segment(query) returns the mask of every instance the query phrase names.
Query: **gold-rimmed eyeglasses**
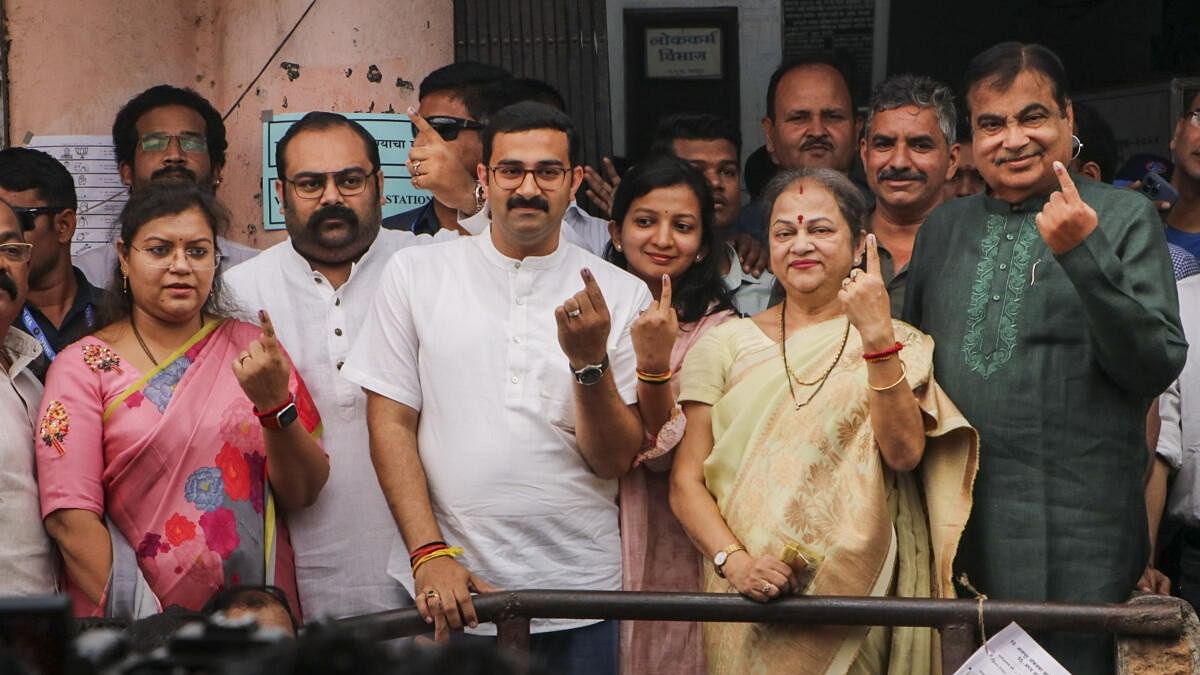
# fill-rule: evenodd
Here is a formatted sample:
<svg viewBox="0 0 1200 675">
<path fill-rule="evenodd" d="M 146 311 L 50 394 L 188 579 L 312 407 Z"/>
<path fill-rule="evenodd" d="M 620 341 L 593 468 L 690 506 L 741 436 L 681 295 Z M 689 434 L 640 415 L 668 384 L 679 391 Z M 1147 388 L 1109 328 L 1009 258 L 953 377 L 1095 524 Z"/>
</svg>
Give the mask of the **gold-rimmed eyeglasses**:
<svg viewBox="0 0 1200 675">
<path fill-rule="evenodd" d="M 0 259 L 15 263 L 21 263 L 30 261 L 33 243 L 13 242 L 0 244 Z"/>
<path fill-rule="evenodd" d="M 143 261 L 146 266 L 162 269 L 170 268 L 175 262 L 181 250 L 186 264 L 194 270 L 208 270 L 216 268 L 220 263 L 222 255 L 213 248 L 206 246 L 195 245 L 179 247 L 163 245 L 153 245 L 142 248 L 130 245 L 131 249 L 142 254 Z"/>
</svg>

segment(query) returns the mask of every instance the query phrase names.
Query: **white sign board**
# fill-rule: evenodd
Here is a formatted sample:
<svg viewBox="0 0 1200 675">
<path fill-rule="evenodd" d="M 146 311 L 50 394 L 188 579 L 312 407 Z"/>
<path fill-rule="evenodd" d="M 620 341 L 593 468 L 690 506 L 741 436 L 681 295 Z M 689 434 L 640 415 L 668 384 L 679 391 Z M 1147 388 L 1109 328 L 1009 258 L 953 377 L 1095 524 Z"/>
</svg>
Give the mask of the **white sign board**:
<svg viewBox="0 0 1200 675">
<path fill-rule="evenodd" d="M 705 28 L 652 28 L 645 31 L 646 51 L 646 77 L 651 78 L 674 79 L 720 79 L 722 75 L 721 29 L 717 27 Z"/>
</svg>

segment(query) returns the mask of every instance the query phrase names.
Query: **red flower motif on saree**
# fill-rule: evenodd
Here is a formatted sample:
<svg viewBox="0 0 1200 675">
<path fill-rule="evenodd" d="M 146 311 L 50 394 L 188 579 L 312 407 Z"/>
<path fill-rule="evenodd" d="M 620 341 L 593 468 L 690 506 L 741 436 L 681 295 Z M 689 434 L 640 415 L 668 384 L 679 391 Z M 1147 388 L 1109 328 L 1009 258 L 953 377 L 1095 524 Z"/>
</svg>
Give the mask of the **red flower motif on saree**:
<svg viewBox="0 0 1200 675">
<path fill-rule="evenodd" d="M 241 540 L 237 532 L 235 516 L 232 510 L 222 507 L 213 511 L 204 513 L 200 516 L 199 523 L 205 535 L 209 549 L 219 554 L 221 558 L 227 560 L 237 548 Z"/>
<path fill-rule="evenodd" d="M 70 431 L 69 416 L 63 403 L 58 400 L 52 400 L 48 406 L 40 424 L 40 435 L 43 443 L 56 449 L 60 457 L 65 454 L 65 449 L 62 443 Z"/>
<path fill-rule="evenodd" d="M 174 513 L 165 523 L 165 536 L 172 546 L 178 546 L 184 542 L 193 539 L 195 536 L 196 525 L 186 517 L 178 513 Z"/>
<path fill-rule="evenodd" d="M 137 391 L 125 398 L 124 403 L 128 408 L 139 408 L 145 397 L 141 391 Z"/>
<path fill-rule="evenodd" d="M 225 492 L 231 500 L 240 501 L 249 499 L 251 494 L 250 468 L 243 454 L 235 447 L 226 442 L 216 457 L 216 466 L 221 470 Z"/>
<path fill-rule="evenodd" d="M 122 375 L 119 356 L 109 348 L 93 344 L 89 344 L 82 347 L 82 356 L 84 363 L 95 373 L 107 372 L 115 372 Z"/>
</svg>

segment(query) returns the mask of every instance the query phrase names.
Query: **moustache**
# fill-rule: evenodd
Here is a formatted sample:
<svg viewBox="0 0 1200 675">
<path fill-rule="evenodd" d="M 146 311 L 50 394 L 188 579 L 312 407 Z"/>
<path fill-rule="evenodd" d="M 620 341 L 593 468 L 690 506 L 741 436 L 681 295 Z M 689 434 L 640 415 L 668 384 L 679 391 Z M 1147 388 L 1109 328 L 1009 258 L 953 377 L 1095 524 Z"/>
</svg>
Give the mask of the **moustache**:
<svg viewBox="0 0 1200 675">
<path fill-rule="evenodd" d="M 343 205 L 336 204 L 332 204 L 327 206 L 319 208 L 311 215 L 306 224 L 306 229 L 310 231 L 316 231 L 323 221 L 336 219 L 344 221 L 352 228 L 356 229 L 359 225 L 359 220 L 357 214 L 349 208 Z"/>
<path fill-rule="evenodd" d="M 14 280 L 5 272 L 0 272 L 0 289 L 4 290 L 9 295 L 10 299 L 15 300 L 18 294 L 18 289 Z"/>
<path fill-rule="evenodd" d="M 197 182 L 197 177 L 195 173 L 185 167 L 176 165 L 172 165 L 159 169 L 151 174 L 151 181 L 174 177 L 185 178 L 193 182 Z"/>
<path fill-rule="evenodd" d="M 832 152 L 834 147 L 832 142 L 828 136 L 817 136 L 809 139 L 803 142 L 800 147 L 800 151 L 808 151 L 814 149 L 821 149 Z"/>
<path fill-rule="evenodd" d="M 998 166 L 1008 162 L 1040 156 L 1045 153 L 1038 149 L 1037 151 L 1010 156 L 1002 157 L 997 158 L 994 163 Z"/>
<path fill-rule="evenodd" d="M 890 180 L 906 180 L 926 182 L 928 177 L 926 173 L 915 169 L 893 169 L 885 168 L 878 172 L 877 177 L 880 182 Z"/>
<path fill-rule="evenodd" d="M 536 209 L 548 212 L 549 208 L 549 204 L 543 197 L 537 196 L 530 198 L 525 198 L 518 195 L 514 195 L 507 200 L 506 205 L 509 210 L 520 208 L 529 208 Z"/>
</svg>

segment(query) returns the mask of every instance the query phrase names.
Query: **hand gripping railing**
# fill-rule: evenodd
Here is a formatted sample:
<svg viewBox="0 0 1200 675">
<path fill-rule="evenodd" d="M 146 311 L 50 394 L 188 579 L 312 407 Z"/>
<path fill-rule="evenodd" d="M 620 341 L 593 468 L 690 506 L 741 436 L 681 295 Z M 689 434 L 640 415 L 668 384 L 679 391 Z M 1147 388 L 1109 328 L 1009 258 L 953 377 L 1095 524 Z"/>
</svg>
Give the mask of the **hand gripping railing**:
<svg viewBox="0 0 1200 675">
<path fill-rule="evenodd" d="M 497 623 L 499 644 L 522 653 L 528 650 L 530 618 L 780 623 L 824 625 L 913 626 L 938 628 L 941 632 L 943 673 L 953 673 L 975 651 L 979 632 L 980 603 L 975 600 L 813 596 L 787 598 L 764 604 L 733 594 L 704 594 L 629 592 L 526 590 L 476 595 L 473 601 L 479 621 Z M 985 600 L 982 609 L 983 622 L 990 633 L 1014 621 L 1030 631 L 1061 630 L 1155 637 L 1179 637 L 1184 629 L 1185 614 L 1179 606 L 1151 604 L 1064 604 Z M 431 629 L 414 609 L 403 609 L 344 619 L 336 623 L 366 639 L 384 640 L 428 633 Z"/>
</svg>

